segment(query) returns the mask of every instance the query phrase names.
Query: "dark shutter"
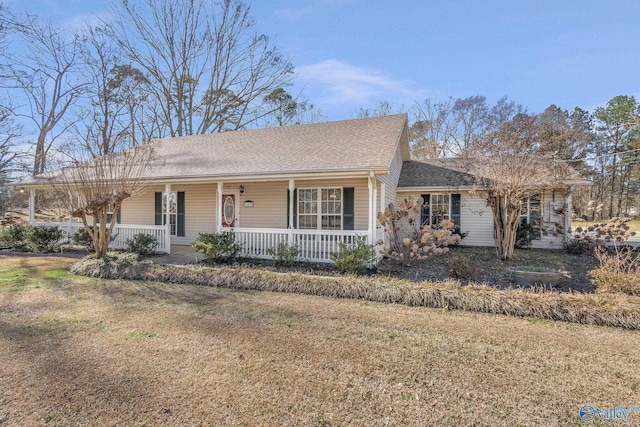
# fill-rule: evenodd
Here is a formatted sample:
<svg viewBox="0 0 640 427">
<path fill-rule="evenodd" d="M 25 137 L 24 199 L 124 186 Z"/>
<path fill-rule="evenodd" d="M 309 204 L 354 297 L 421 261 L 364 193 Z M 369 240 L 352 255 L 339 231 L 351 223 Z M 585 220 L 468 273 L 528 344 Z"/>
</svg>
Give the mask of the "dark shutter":
<svg viewBox="0 0 640 427">
<path fill-rule="evenodd" d="M 293 228 L 296 229 L 297 227 L 297 189 L 294 189 L 293 198 Z M 287 188 L 287 228 L 291 222 L 290 219 L 290 192 Z"/>
<path fill-rule="evenodd" d="M 348 188 L 343 188 L 343 230 L 354 230 L 354 187 Z"/>
<path fill-rule="evenodd" d="M 461 194 L 451 194 L 451 219 L 456 226 L 461 226 Z"/>
<path fill-rule="evenodd" d="M 162 204 L 162 192 L 155 192 L 155 225 L 163 225 Z"/>
<path fill-rule="evenodd" d="M 121 204 L 117 212 L 116 217 L 116 221 L 119 225 L 121 222 L 121 216 L 122 206 Z"/>
<path fill-rule="evenodd" d="M 430 194 L 422 194 L 421 197 L 423 198 L 424 202 L 422 206 L 421 213 L 421 222 L 420 227 L 431 224 L 430 223 Z"/>
<path fill-rule="evenodd" d="M 177 192 L 177 236 L 181 237 L 185 237 L 185 192 Z"/>
</svg>

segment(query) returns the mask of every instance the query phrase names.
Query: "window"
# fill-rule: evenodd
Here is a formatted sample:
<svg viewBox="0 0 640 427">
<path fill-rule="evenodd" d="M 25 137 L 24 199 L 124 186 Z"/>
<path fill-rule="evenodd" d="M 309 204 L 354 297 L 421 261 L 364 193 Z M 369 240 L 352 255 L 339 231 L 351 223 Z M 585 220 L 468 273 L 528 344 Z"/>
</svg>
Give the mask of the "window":
<svg viewBox="0 0 640 427">
<path fill-rule="evenodd" d="M 343 197 L 342 199 L 343 192 L 341 188 L 332 188 L 310 189 L 298 189 L 298 228 L 305 229 L 342 230 Z"/>
<path fill-rule="evenodd" d="M 541 238 L 540 228 L 542 224 L 542 211 L 541 194 L 534 194 L 528 198 L 527 202 L 520 216 L 520 228 L 526 228 L 529 232 L 529 240 L 533 239 L 540 240 Z"/>
<path fill-rule="evenodd" d="M 449 194 L 432 194 L 431 197 L 431 225 L 436 225 L 445 220 L 450 219 L 450 199 Z"/>
<path fill-rule="evenodd" d="M 177 193 L 172 191 L 169 195 L 169 215 L 171 234 L 173 236 L 177 236 Z M 166 217 L 167 193 L 163 192 L 162 195 L 162 225 L 166 225 Z"/>
<path fill-rule="evenodd" d="M 321 219 L 322 229 L 329 230 L 341 230 L 342 220 L 342 190 L 338 188 L 331 189 L 322 189 L 322 200 Z"/>
<path fill-rule="evenodd" d="M 298 197 L 298 214 L 299 218 L 298 223 L 300 229 L 318 229 L 317 212 L 317 189 L 300 189 Z"/>
<path fill-rule="evenodd" d="M 169 195 L 169 219 L 171 235 L 181 237 L 185 237 L 185 192 L 181 191 L 176 192 L 171 192 Z M 165 192 L 155 192 L 155 225 L 166 225 L 166 204 L 167 200 Z"/>
<path fill-rule="evenodd" d="M 114 216 L 114 204 L 112 203 L 110 203 L 107 209 L 107 222 L 109 223 L 113 220 Z M 119 223 L 120 221 L 120 212 L 119 210 L 116 216 L 116 222 Z"/>
<path fill-rule="evenodd" d="M 422 194 L 421 196 L 424 201 L 421 214 L 421 227 L 434 225 L 435 226 L 445 220 L 452 220 L 456 225 L 460 226 L 461 198 L 460 194 Z"/>
</svg>

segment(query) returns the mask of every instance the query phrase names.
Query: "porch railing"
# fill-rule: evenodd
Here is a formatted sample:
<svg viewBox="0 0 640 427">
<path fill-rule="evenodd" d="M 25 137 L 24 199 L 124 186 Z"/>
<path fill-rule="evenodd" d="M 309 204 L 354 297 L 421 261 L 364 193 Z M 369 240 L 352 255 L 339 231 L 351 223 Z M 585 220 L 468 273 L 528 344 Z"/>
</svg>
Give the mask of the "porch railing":
<svg viewBox="0 0 640 427">
<path fill-rule="evenodd" d="M 267 252 L 270 248 L 275 248 L 280 244 L 285 243 L 291 246 L 296 245 L 299 250 L 299 258 L 304 261 L 321 262 L 330 262 L 330 254 L 339 250 L 339 243 L 344 243 L 350 245 L 355 243 L 358 236 L 362 236 L 366 239 L 367 231 L 339 230 L 264 229 L 258 228 L 234 228 L 236 242 L 242 246 L 241 256 L 270 259 L 273 257 Z"/>
<path fill-rule="evenodd" d="M 137 234 L 148 234 L 156 237 L 158 244 L 156 251 L 161 252 L 168 252 L 165 241 L 165 234 L 166 230 L 165 226 L 145 225 L 117 224 L 114 228 L 112 235 L 112 240 L 109 247 L 113 249 L 122 249 L 126 248 L 126 240 L 133 238 Z M 42 222 L 32 223 L 36 226 L 56 226 L 63 230 L 65 236 L 61 239 L 60 243 L 67 243 L 75 233 L 84 228 L 81 223 L 73 222 L 50 222 L 46 223 Z"/>
</svg>

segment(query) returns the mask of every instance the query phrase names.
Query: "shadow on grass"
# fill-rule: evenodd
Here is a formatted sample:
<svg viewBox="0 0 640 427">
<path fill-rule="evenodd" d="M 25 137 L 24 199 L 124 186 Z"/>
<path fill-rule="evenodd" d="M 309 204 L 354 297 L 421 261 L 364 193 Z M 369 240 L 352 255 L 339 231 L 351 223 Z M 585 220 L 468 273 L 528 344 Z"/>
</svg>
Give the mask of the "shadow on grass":
<svg viewBox="0 0 640 427">
<path fill-rule="evenodd" d="M 103 359 L 101 354 L 92 351 L 90 347 L 75 348 L 65 328 L 53 327 L 45 322 L 35 320 L 27 324 L 10 322 L 0 318 L 0 341 L 6 343 L 0 352 L 13 361 L 2 369 L 9 375 L 20 375 L 20 381 L 14 382 L 5 389 L 5 397 L 15 393 L 14 399 L 29 402 L 37 402 L 37 406 L 28 411 L 12 408 L 6 408 L 0 412 L 5 422 L 18 424 L 25 423 L 33 425 L 43 423 L 64 424 L 72 419 L 81 424 L 83 416 L 90 416 L 90 408 L 100 401 L 100 411 L 114 414 L 135 410 L 144 411 L 144 408 L 135 408 L 136 400 L 148 393 L 150 384 L 146 380 L 121 369 L 117 371 L 109 369 L 109 362 Z M 25 391 L 25 383 L 29 385 Z"/>
</svg>

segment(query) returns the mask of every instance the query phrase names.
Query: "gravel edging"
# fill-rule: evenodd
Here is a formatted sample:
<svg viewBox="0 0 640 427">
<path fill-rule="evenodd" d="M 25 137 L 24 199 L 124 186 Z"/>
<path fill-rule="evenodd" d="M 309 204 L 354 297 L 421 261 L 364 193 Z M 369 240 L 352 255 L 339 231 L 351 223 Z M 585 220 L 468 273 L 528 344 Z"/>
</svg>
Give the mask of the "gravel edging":
<svg viewBox="0 0 640 427">
<path fill-rule="evenodd" d="M 333 276 L 316 276 L 298 273 L 281 273 L 256 269 L 231 267 L 171 266 L 136 261 L 134 257 L 123 255 L 102 260 L 88 257 L 72 266 L 71 273 L 98 278 L 154 281 L 178 284 L 192 284 L 233 289 L 296 293 L 337 298 L 363 299 L 367 301 L 470 311 L 521 317 L 528 317 L 585 324 L 617 327 L 640 330 L 640 299 L 616 294 L 594 294 L 547 292 L 540 293 L 524 290 L 500 290 L 484 285 L 463 285 L 454 281 L 415 283 L 407 280 L 375 277 Z"/>
</svg>

